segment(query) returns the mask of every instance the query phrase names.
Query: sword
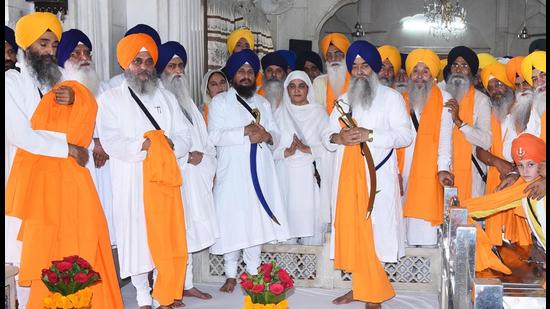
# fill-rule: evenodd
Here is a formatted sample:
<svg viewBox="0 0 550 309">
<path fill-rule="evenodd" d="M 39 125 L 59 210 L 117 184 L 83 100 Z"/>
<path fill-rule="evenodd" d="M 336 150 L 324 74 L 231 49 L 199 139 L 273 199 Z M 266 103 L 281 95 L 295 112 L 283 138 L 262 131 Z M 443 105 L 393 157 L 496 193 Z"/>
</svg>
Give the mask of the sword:
<svg viewBox="0 0 550 309">
<path fill-rule="evenodd" d="M 376 176 L 376 169 L 372 155 L 368 146 L 366 142 L 361 142 L 360 145 L 362 155 L 365 157 L 367 164 L 369 172 L 370 180 L 370 188 L 366 219 L 369 219 L 373 209 L 375 196 L 379 191 L 376 190 L 377 181 Z M 348 128 L 356 128 L 357 124 L 352 117 L 351 108 L 350 106 L 350 112 L 346 113 L 340 103 L 344 104 L 349 105 L 340 99 L 334 101 L 334 105 L 341 114 L 339 118 Z"/>
</svg>

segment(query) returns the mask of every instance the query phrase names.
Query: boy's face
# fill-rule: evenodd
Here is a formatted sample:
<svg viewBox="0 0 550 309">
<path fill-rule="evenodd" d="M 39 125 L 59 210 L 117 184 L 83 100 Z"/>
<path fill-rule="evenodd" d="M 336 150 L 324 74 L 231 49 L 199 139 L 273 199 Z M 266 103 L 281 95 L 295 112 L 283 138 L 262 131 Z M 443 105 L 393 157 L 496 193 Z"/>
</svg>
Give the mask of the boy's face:
<svg viewBox="0 0 550 309">
<path fill-rule="evenodd" d="M 520 176 L 527 182 L 532 180 L 538 177 L 539 175 L 538 170 L 538 166 L 539 164 L 532 160 L 520 160 L 517 164 Z"/>
</svg>

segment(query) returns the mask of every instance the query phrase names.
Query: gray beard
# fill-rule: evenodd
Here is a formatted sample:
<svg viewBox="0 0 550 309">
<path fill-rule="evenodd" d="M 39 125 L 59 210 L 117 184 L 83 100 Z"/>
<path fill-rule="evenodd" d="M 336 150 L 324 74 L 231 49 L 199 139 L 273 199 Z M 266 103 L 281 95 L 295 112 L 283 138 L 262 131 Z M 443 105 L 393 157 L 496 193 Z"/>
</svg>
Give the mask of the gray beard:
<svg viewBox="0 0 550 309">
<path fill-rule="evenodd" d="M 525 130 L 530 117 L 533 100 L 533 93 L 530 89 L 526 91 L 521 93 L 520 92 L 516 93 L 516 100 L 510 112 L 511 117 L 516 133 L 519 134 Z M 527 93 L 524 95 L 520 94 Z"/>
<path fill-rule="evenodd" d="M 514 102 L 514 94 L 511 88 L 507 88 L 505 94 L 496 99 L 491 98 L 491 108 L 493 113 L 502 123 L 508 114 L 510 107 Z"/>
<path fill-rule="evenodd" d="M 74 64 L 67 60 L 64 65 L 66 78 L 69 80 L 75 80 L 79 82 L 85 86 L 96 96 L 99 89 L 100 81 L 99 77 L 97 73 L 93 67 L 93 64 L 90 60 L 90 65 L 88 66 L 81 67 L 80 64 Z"/>
<path fill-rule="evenodd" d="M 458 102 L 460 102 L 470 87 L 472 82 L 472 78 L 470 76 L 466 76 L 461 74 L 450 74 L 446 83 L 446 91 L 450 93 Z"/>
<path fill-rule="evenodd" d="M 51 88 L 55 85 L 61 81 L 62 74 L 56 61 L 54 56 L 46 55 L 40 55 L 27 50 L 25 54 L 25 62 L 30 71 L 34 78 L 38 81 L 41 86 L 45 86 Z M 50 61 L 45 60 L 50 57 Z"/>
<path fill-rule="evenodd" d="M 185 74 L 179 75 L 171 75 L 163 73 L 161 75 L 161 80 L 165 88 L 171 92 L 176 96 L 177 100 L 182 111 L 184 110 L 191 115 L 191 110 L 193 102 L 187 87 L 187 78 Z"/>
<path fill-rule="evenodd" d="M 282 101 L 284 89 L 284 82 L 277 80 L 265 80 L 264 78 L 263 84 L 264 92 L 265 90 L 264 96 L 271 104 L 272 110 L 276 110 L 279 106 Z"/>
<path fill-rule="evenodd" d="M 148 72 L 148 78 L 145 80 L 141 80 L 138 76 L 133 74 L 130 70 L 125 70 L 124 75 L 129 86 L 135 91 L 140 94 L 145 95 L 153 95 L 157 88 L 158 88 L 159 80 L 158 76 L 154 72 L 150 74 Z"/>
<path fill-rule="evenodd" d="M 345 82 L 347 69 L 344 58 L 337 66 L 332 66 L 331 63 L 326 62 L 328 80 L 331 88 L 336 97 L 340 96 L 342 88 Z M 329 87 L 329 85 L 326 86 Z"/>
<path fill-rule="evenodd" d="M 432 86 L 432 81 L 424 81 L 420 84 L 416 83 L 409 79 L 408 90 L 408 95 L 410 106 L 414 110 L 416 114 L 421 114 L 425 105 L 431 90 Z"/>
<path fill-rule="evenodd" d="M 379 82 L 376 74 L 372 73 L 371 75 L 366 78 L 361 78 L 351 77 L 349 89 L 348 94 L 348 99 L 352 109 L 359 109 L 368 110 L 371 106 L 376 94 L 376 90 L 378 86 Z"/>
<path fill-rule="evenodd" d="M 394 79 L 393 75 L 390 75 L 390 77 L 380 77 L 379 75 L 378 79 L 382 85 L 392 88 L 394 83 Z"/>
<path fill-rule="evenodd" d="M 535 91 L 533 99 L 534 109 L 537 113 L 538 117 L 539 115 L 539 118 L 546 109 L 546 94 L 545 90 L 544 92 Z"/>
</svg>

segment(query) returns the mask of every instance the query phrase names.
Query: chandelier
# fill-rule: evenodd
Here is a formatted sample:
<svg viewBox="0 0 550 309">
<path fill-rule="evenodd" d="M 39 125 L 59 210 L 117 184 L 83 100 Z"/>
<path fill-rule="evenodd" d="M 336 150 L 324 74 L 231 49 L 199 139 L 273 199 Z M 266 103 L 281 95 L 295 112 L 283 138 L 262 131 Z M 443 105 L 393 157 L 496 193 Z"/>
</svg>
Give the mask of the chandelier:
<svg viewBox="0 0 550 309">
<path fill-rule="evenodd" d="M 457 37 L 461 35 L 466 25 L 466 13 L 465 8 L 461 7 L 458 0 L 454 2 L 451 0 L 425 0 L 424 9 L 424 15 L 429 26 L 429 30 L 432 35 L 436 37 L 441 37 L 448 40 L 452 37 Z"/>
</svg>

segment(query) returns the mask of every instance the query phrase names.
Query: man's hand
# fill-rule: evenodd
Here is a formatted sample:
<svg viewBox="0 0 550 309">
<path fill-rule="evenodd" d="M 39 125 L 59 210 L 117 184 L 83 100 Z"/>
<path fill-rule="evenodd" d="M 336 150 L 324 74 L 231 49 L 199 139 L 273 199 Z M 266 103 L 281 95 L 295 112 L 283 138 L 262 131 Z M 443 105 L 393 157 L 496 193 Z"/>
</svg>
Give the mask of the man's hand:
<svg viewBox="0 0 550 309">
<path fill-rule="evenodd" d="M 86 148 L 82 147 L 72 144 L 68 144 L 68 155 L 69 157 L 73 157 L 76 161 L 81 167 L 85 167 L 86 164 L 89 158 L 88 150 Z"/>
<path fill-rule="evenodd" d="M 361 127 L 355 127 L 357 128 L 352 128 L 351 130 L 358 133 L 359 135 L 359 142 L 372 142 L 368 140 L 369 136 L 372 132 L 372 130 Z"/>
<path fill-rule="evenodd" d="M 502 179 L 500 184 L 497 186 L 495 190 L 498 191 L 499 191 L 507 187 L 508 187 L 517 181 L 517 179 L 521 176 L 518 174 L 514 173 L 506 176 Z"/>
<path fill-rule="evenodd" d="M 544 160 L 543 162 L 542 160 L 538 167 L 538 171 L 539 175 L 543 177 L 544 178 L 546 178 L 546 161 Z"/>
<path fill-rule="evenodd" d="M 459 106 L 458 102 L 455 99 L 451 99 L 445 103 L 444 106 L 445 107 L 449 108 L 449 111 L 451 114 L 452 119 L 455 125 L 459 126 L 462 125 L 462 121 L 459 117 Z"/>
<path fill-rule="evenodd" d="M 109 156 L 104 150 L 99 140 L 99 138 L 94 138 L 93 159 L 94 159 L 95 167 L 98 168 L 103 167 L 106 162 L 109 158 Z"/>
<path fill-rule="evenodd" d="M 284 152 L 284 157 L 286 158 L 290 156 L 294 155 L 297 149 L 297 144 L 295 140 L 293 140 L 293 141 L 290 146 L 290 147 L 285 149 Z"/>
<path fill-rule="evenodd" d="M 546 194 L 546 180 L 545 178 L 541 178 L 528 185 L 524 191 L 524 193 L 528 193 L 528 198 L 539 200 L 543 198 Z"/>
<path fill-rule="evenodd" d="M 171 149 L 174 150 L 174 145 L 171 139 L 166 136 L 165 137 Z"/>
<path fill-rule="evenodd" d="M 149 138 L 146 138 L 142 145 L 142 146 L 141 150 L 144 151 L 148 151 L 149 147 L 150 149 L 151 142 Z"/>
<path fill-rule="evenodd" d="M 196 166 L 202 162 L 203 154 L 202 152 L 197 151 L 193 151 L 189 153 L 188 159 L 188 163 Z"/>
<path fill-rule="evenodd" d="M 341 129 L 341 130 L 338 134 L 338 136 L 335 136 L 333 140 L 336 144 L 347 145 L 356 145 L 360 143 L 361 134 L 358 130 L 354 130 L 350 128 L 345 127 Z"/>
<path fill-rule="evenodd" d="M 438 177 L 439 181 L 442 186 L 453 186 L 454 184 L 454 175 L 451 173 L 447 171 L 439 171 L 438 173 Z"/>
<path fill-rule="evenodd" d="M 248 131 L 250 132 L 248 135 L 251 143 L 254 144 L 265 142 L 269 144 L 273 143 L 272 142 L 272 137 L 270 133 L 266 131 L 264 127 L 259 124 L 254 123 L 252 128 Z M 245 136 L 246 134 L 246 126 L 245 128 Z"/>
<path fill-rule="evenodd" d="M 493 165 L 499 172 L 501 181 L 507 174 L 508 174 L 513 171 L 514 171 L 514 166 L 512 163 L 505 160 L 499 158 L 495 158 Z"/>
<path fill-rule="evenodd" d="M 55 93 L 55 99 L 56 103 L 63 105 L 70 105 L 74 103 L 74 90 L 71 88 L 66 86 L 62 86 L 52 91 Z"/>
<path fill-rule="evenodd" d="M 295 142 L 296 146 L 296 149 L 304 153 L 308 153 L 311 154 L 311 148 L 303 143 L 302 142 L 294 133 L 293 140 L 293 145 Z"/>
</svg>

